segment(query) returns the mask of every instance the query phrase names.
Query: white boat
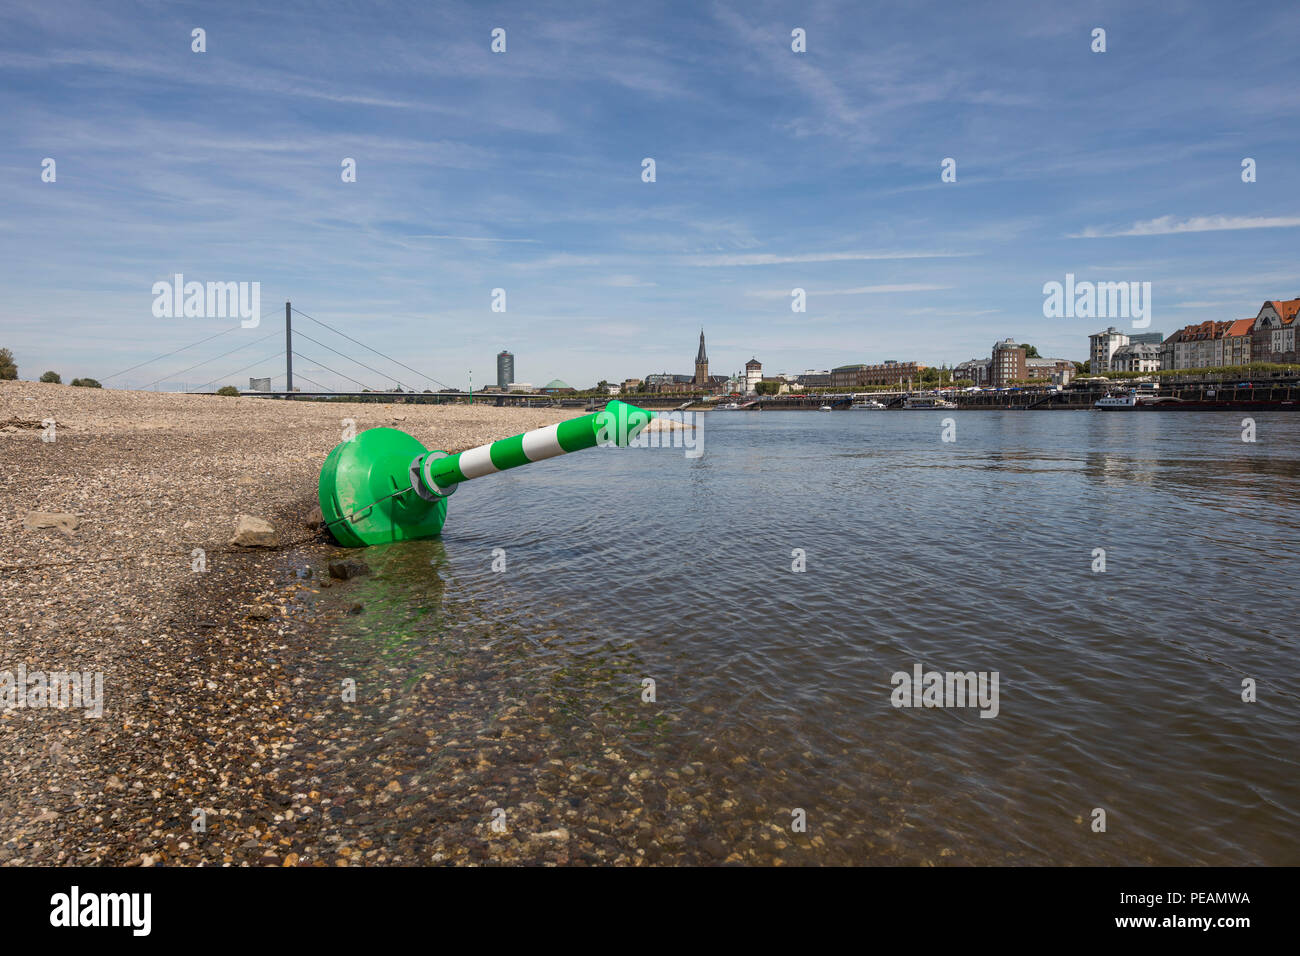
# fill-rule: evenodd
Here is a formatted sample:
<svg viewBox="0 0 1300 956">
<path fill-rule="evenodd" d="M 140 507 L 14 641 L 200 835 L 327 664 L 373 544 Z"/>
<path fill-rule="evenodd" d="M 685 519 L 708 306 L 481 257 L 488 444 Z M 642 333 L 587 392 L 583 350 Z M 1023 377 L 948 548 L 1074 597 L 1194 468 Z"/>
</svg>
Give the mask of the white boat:
<svg viewBox="0 0 1300 956">
<path fill-rule="evenodd" d="M 940 398 L 929 396 L 909 396 L 905 399 L 903 407 L 909 409 L 935 410 L 940 409 L 956 409 L 958 405 Z"/>
<path fill-rule="evenodd" d="M 740 410 L 740 405 L 734 402 L 723 404 L 717 406 L 717 410 Z"/>
<path fill-rule="evenodd" d="M 824 404 L 820 406 L 819 411 L 829 412 L 832 411 L 832 406 Z"/>
<path fill-rule="evenodd" d="M 885 405 L 875 400 L 868 400 L 851 403 L 850 409 L 867 410 L 875 410 L 886 409 Z"/>
<path fill-rule="evenodd" d="M 1103 397 L 1094 403 L 1094 407 L 1104 410 L 1132 410 L 1142 403 L 1136 391 L 1131 390 L 1126 392 L 1114 392 Z"/>
</svg>

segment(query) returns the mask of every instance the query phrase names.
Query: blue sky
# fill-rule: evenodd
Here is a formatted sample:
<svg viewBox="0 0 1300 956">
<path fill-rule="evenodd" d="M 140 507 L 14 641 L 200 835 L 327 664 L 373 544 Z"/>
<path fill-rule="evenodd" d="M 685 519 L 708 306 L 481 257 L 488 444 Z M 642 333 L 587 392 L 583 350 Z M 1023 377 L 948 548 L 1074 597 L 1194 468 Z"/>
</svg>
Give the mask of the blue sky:
<svg viewBox="0 0 1300 956">
<path fill-rule="evenodd" d="M 244 349 L 173 380 L 197 384 L 276 352 L 284 300 L 450 385 L 492 382 L 496 351 L 514 351 L 517 378 L 539 384 L 557 377 L 579 386 L 658 371 L 689 372 L 703 325 L 715 374 L 735 371 L 754 355 L 773 373 L 898 358 L 934 365 L 987 355 L 995 338 L 1034 342 L 1042 353 L 1083 360 L 1096 320 L 1043 318 L 1043 283 L 1065 278 L 1153 283 L 1153 331 L 1255 314 L 1264 298 L 1300 296 L 1295 247 L 1300 221 L 1300 157 L 1297 153 L 1300 11 L 1296 4 L 992 3 L 988 4 L 710 3 L 76 3 L 7 0 L 0 12 L 0 341 L 14 351 L 24 379 L 48 369 L 100 378 L 230 326 L 221 319 L 154 319 L 152 284 L 177 272 L 197 281 L 260 281 L 267 321 L 107 383 L 141 385 L 242 344 Z M 373 356 L 363 357 L 389 380 L 303 341 L 300 351 L 371 386 L 430 384 Z M 297 358 L 296 368 L 321 384 L 350 387 L 349 381 Z M 355 348 L 304 321 L 307 333 L 347 353 Z M 281 372 L 281 358 L 221 380 Z M 207 30 L 207 53 L 190 52 L 193 27 Z M 957 183 L 939 181 L 943 158 L 957 160 Z M 808 53 L 791 52 L 792 28 L 806 29 Z M 42 158 L 57 160 L 57 183 L 40 181 Z M 790 311 L 792 288 L 807 290 L 807 313 Z M 1107 53 L 1090 52 L 1093 27 L 1106 29 Z M 341 182 L 342 158 L 356 158 L 357 183 Z M 1241 182 L 1242 158 L 1256 159 L 1258 182 Z M 491 312 L 491 289 L 506 289 L 507 312 Z M 490 52 L 493 28 L 506 29 L 507 52 Z M 641 182 L 642 158 L 656 159 L 657 182 Z"/>
</svg>

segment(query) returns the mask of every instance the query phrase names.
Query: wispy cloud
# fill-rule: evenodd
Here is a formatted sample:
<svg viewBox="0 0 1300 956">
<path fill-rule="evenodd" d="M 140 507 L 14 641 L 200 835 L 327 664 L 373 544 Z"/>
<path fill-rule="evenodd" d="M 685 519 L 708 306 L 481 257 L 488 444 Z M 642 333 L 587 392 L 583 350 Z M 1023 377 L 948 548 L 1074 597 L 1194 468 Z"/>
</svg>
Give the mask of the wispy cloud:
<svg viewBox="0 0 1300 956">
<path fill-rule="evenodd" d="M 950 286 L 918 283 L 909 284 L 883 284 L 840 289 L 822 289 L 810 288 L 806 289 L 809 296 L 842 296 L 872 294 L 904 293 L 948 290 Z M 790 290 L 756 290 L 745 293 L 749 296 L 765 298 L 785 298 L 790 296 Z"/>
<path fill-rule="evenodd" d="M 1241 300 L 1235 299 L 1230 300 L 1217 300 L 1209 301 L 1205 300 L 1193 301 L 1188 301 L 1172 304 L 1165 307 L 1176 309 L 1188 309 L 1215 308 L 1230 305 L 1239 305 Z"/>
<path fill-rule="evenodd" d="M 971 253 L 890 251 L 886 252 L 834 252 L 791 254 L 732 254 L 691 256 L 683 259 L 681 264 L 700 267 L 758 266 L 792 264 L 858 261 L 923 259 L 942 258 L 957 258 L 971 255 Z"/>
<path fill-rule="evenodd" d="M 902 314 L 920 316 L 957 316 L 970 317 L 997 314 L 1002 313 L 1001 309 L 974 309 L 956 310 L 940 309 L 932 307 L 922 307 L 903 310 Z"/>
<path fill-rule="evenodd" d="M 1072 234 L 1069 238 L 1095 238 L 1137 236 L 1150 236 L 1193 233 L 1276 228 L 1289 228 L 1300 226 L 1300 217 L 1227 216 L 1217 215 L 1180 219 L 1171 215 L 1137 222 L 1125 229 L 1109 229 L 1090 227 L 1080 233 Z"/>
<path fill-rule="evenodd" d="M 465 236 L 433 234 L 421 234 L 403 237 L 409 239 L 419 239 L 442 240 L 470 242 L 511 243 L 539 243 L 540 240 L 529 238 L 506 238 Z"/>
<path fill-rule="evenodd" d="M 519 269 L 532 270 L 540 269 L 551 270 L 555 269 L 600 266 L 603 261 L 601 257 L 576 255 L 568 253 L 559 253 L 539 259 L 515 263 L 514 267 Z"/>
</svg>

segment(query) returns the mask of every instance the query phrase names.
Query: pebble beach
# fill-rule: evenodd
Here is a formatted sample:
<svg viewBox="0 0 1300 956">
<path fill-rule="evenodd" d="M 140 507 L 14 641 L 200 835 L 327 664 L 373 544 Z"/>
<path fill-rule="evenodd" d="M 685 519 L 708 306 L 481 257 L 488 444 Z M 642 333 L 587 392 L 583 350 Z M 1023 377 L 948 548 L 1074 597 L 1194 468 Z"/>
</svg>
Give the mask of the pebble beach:
<svg viewBox="0 0 1300 956">
<path fill-rule="evenodd" d="M 475 861 L 467 847 L 406 845 L 387 824 L 395 807 L 426 803 L 417 764 L 446 747 L 433 732 L 403 727 L 395 740 L 375 739 L 359 722 L 352 737 L 345 714 L 330 732 L 332 751 L 308 752 L 303 745 L 339 696 L 319 682 L 331 671 L 327 633 L 330 616 L 356 614 L 345 581 L 328 578 L 328 564 L 363 555 L 336 547 L 312 520 L 319 467 L 352 419 L 356 429 L 397 426 L 431 446 L 456 451 L 580 414 L 576 411 L 428 405 L 323 403 L 103 390 L 26 382 L 0 382 L 0 671 L 100 673 L 103 677 L 102 715 L 48 705 L 0 708 L 0 865 L 337 865 Z M 519 842 L 517 857 L 528 862 L 557 862 L 568 832 L 539 813 L 535 839 Z M 240 515 L 262 518 L 273 526 L 277 547 L 247 547 L 231 544 Z"/>
</svg>

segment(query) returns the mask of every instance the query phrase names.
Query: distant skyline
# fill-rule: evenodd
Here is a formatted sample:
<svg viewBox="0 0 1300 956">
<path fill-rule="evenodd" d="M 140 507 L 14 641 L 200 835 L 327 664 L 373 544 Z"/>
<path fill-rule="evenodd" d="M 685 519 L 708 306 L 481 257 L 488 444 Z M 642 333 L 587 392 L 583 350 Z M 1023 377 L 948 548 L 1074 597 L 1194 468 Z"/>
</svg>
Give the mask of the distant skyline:
<svg viewBox="0 0 1300 956">
<path fill-rule="evenodd" d="M 104 384 L 137 386 L 243 344 L 247 348 L 174 379 L 195 385 L 276 351 L 285 301 L 453 387 L 495 382 L 497 352 L 515 353 L 515 379 L 540 384 L 558 378 L 580 388 L 659 371 L 690 374 L 702 325 L 713 374 L 731 374 L 756 356 L 769 374 L 891 359 L 937 365 L 988 355 L 995 340 L 1033 343 L 1042 355 L 1087 360 L 1089 334 L 1120 321 L 1043 317 L 1043 284 L 1065 278 L 1152 283 L 1151 330 L 1254 316 L 1264 299 L 1300 296 L 1294 246 L 1300 226 L 1300 159 L 1295 148 L 1300 8 L 1288 3 L 1135 7 L 1131 5 L 768 3 L 649 4 L 457 3 L 214 5 L 10 0 L 0 11 L 0 345 L 13 351 L 22 376 L 104 377 L 238 323 L 153 316 L 151 286 L 178 273 L 201 282 L 261 282 L 262 323 Z M 304 341 L 294 372 L 336 388 L 356 387 L 326 365 L 378 388 L 412 376 L 370 355 L 358 358 L 393 375 L 386 380 Z M 283 376 L 282 357 L 221 379 L 245 387 L 249 376 Z M 304 323 L 308 333 L 351 355 L 355 348 Z M 791 312 L 792 289 L 806 290 L 806 313 Z M 806 30 L 807 53 L 792 52 L 792 29 Z M 205 30 L 206 53 L 191 52 L 193 28 Z M 490 51 L 494 28 L 506 30 L 506 52 Z M 956 160 L 956 182 L 940 181 L 944 159 Z M 44 158 L 56 160 L 57 181 L 41 181 Z M 1091 52 L 1096 27 L 1106 30 L 1106 53 Z M 356 182 L 341 180 L 344 158 L 356 160 Z M 506 312 L 492 311 L 493 289 L 506 290 Z M 641 181 L 644 158 L 654 158 L 656 182 Z M 1242 182 L 1243 159 L 1254 160 L 1257 182 Z"/>
</svg>

